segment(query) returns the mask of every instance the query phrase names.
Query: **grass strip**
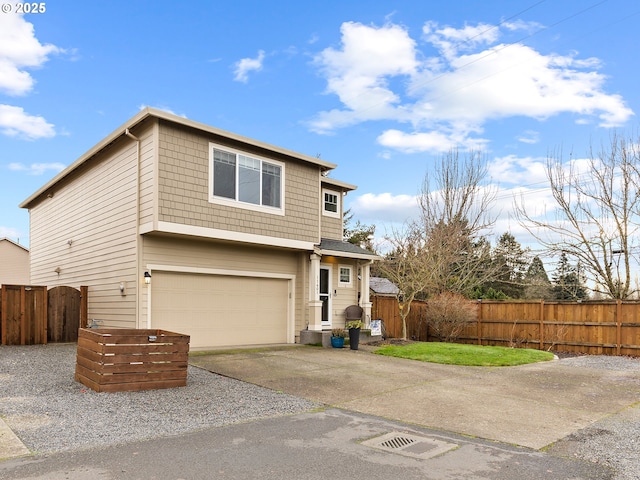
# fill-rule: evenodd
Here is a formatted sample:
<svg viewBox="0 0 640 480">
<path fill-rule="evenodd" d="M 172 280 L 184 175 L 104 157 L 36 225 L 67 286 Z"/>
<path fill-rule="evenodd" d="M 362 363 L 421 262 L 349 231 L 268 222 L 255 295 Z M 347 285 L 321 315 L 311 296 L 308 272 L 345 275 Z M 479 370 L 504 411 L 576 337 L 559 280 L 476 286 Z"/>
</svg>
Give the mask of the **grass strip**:
<svg viewBox="0 0 640 480">
<path fill-rule="evenodd" d="M 552 352 L 530 349 L 501 347 L 495 346 L 484 346 L 461 344 L 434 342 L 416 342 L 405 345 L 390 345 L 381 347 L 373 352 L 377 354 L 434 363 L 469 366 L 513 366 L 551 360 L 555 357 Z"/>
</svg>

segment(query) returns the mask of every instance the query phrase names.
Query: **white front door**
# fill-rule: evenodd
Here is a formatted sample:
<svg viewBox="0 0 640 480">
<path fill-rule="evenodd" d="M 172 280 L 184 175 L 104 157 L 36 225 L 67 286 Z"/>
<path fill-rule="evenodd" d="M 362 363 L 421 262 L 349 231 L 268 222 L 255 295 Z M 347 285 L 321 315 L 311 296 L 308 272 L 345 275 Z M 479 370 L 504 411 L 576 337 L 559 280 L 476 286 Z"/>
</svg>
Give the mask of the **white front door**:
<svg viewBox="0 0 640 480">
<path fill-rule="evenodd" d="M 331 327 L 331 266 L 321 266 L 319 274 L 319 287 L 320 299 L 322 302 L 322 320 L 321 324 L 323 328 L 327 327 Z"/>
</svg>

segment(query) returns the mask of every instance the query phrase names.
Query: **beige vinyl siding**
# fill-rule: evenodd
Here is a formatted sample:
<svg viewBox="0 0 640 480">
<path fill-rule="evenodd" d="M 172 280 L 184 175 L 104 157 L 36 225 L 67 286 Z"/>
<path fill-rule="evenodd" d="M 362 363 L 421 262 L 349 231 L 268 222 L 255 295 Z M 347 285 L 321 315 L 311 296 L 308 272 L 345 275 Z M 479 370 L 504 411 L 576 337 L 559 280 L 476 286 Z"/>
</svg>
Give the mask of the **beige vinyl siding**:
<svg viewBox="0 0 640 480">
<path fill-rule="evenodd" d="M 30 283 L 29 274 L 29 252 L 24 248 L 5 239 L 0 239 L 0 284 L 28 285 Z"/>
<path fill-rule="evenodd" d="M 209 142 L 225 145 L 229 140 L 200 133 L 160 122 L 158 181 L 159 185 L 159 220 L 173 223 L 303 241 L 317 242 L 319 228 L 318 207 L 319 195 L 319 167 L 279 156 L 274 156 L 265 151 L 258 152 L 246 150 L 236 144 L 228 146 L 268 159 L 272 159 L 285 163 L 284 174 L 284 198 L 285 216 L 240 208 L 209 203 Z"/>
<path fill-rule="evenodd" d="M 151 234 L 145 234 L 143 238 L 144 252 L 142 261 L 143 266 L 152 265 L 158 265 L 189 269 L 211 269 L 244 272 L 256 272 L 262 274 L 273 274 L 295 276 L 295 283 L 296 299 L 294 312 L 295 320 L 294 329 L 297 335 L 300 330 L 306 327 L 304 320 L 304 302 L 298 302 L 304 285 L 300 269 L 302 263 L 299 258 L 305 254 L 282 249 L 247 246 L 229 243 Z M 141 327 L 146 329 L 147 321 L 146 313 L 147 295 L 147 288 L 143 287 L 143 296 L 141 304 Z"/>
<path fill-rule="evenodd" d="M 99 320 L 104 324 L 116 327 L 135 327 L 136 288 L 138 280 L 136 273 L 136 232 L 137 156 L 136 142 L 126 137 L 120 139 L 92 160 L 95 164 L 89 169 L 80 169 L 55 189 L 51 198 L 43 198 L 31 207 L 31 250 L 32 254 L 31 271 L 32 283 L 50 286 L 65 285 L 76 287 L 83 285 L 89 286 L 88 309 L 89 318 Z M 119 288 L 121 282 L 125 282 L 125 295 L 121 295 Z"/>
<path fill-rule="evenodd" d="M 351 259 L 332 257 L 322 257 L 322 265 L 331 265 L 332 276 L 331 280 L 332 290 L 332 327 L 344 327 L 345 323 L 345 308 L 351 305 L 358 304 L 358 297 L 359 283 L 357 277 L 358 273 L 357 268 L 357 262 Z M 352 266 L 352 284 L 348 287 L 340 286 L 339 279 L 339 266 Z"/>
</svg>

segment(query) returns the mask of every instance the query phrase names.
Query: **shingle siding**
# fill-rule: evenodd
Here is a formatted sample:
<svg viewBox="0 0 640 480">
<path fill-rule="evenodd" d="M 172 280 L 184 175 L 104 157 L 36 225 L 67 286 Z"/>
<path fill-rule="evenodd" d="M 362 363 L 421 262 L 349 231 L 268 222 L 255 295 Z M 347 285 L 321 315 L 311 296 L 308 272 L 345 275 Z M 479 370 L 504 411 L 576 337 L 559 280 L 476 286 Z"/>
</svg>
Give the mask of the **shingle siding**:
<svg viewBox="0 0 640 480">
<path fill-rule="evenodd" d="M 284 172 L 285 185 L 284 196 L 285 216 L 277 215 L 212 203 L 209 202 L 209 142 L 223 143 L 222 139 L 210 137 L 160 122 L 159 135 L 159 159 L 158 172 L 159 194 L 159 220 L 173 223 L 297 240 L 315 242 L 319 241 L 318 214 L 319 190 L 318 180 L 319 172 L 318 167 L 295 161 L 286 161 Z M 265 153 L 261 152 L 259 156 L 269 158 Z M 284 159 L 274 157 L 278 162 Z"/>
</svg>

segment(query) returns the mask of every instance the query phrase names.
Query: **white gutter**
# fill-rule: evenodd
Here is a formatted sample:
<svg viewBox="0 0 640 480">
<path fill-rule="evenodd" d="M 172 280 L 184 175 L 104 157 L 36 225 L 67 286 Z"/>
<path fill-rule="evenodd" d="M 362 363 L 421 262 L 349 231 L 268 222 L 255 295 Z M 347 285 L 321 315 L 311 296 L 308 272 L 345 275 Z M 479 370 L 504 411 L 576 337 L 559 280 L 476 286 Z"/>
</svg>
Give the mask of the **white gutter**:
<svg viewBox="0 0 640 480">
<path fill-rule="evenodd" d="M 136 226 L 136 250 L 135 254 L 136 274 L 135 290 L 136 292 L 136 311 L 135 315 L 136 323 L 136 328 L 140 328 L 139 322 L 140 320 L 140 278 L 142 278 L 140 264 L 140 251 L 142 238 L 140 234 L 140 180 L 141 176 L 140 139 L 129 132 L 129 128 L 125 128 L 124 134 L 128 137 L 136 142 L 136 199 L 135 204 L 136 214 L 135 218 Z"/>
</svg>

